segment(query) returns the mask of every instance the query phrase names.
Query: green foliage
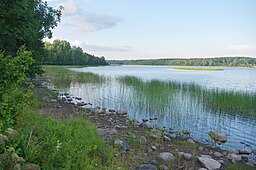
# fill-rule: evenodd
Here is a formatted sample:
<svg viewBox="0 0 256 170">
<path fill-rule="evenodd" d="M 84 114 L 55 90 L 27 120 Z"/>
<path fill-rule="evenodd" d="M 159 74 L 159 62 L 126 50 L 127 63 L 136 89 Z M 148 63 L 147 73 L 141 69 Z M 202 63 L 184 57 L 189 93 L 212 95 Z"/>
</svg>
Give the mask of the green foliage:
<svg viewBox="0 0 256 170">
<path fill-rule="evenodd" d="M 206 71 L 221 71 L 225 69 L 219 68 L 210 68 L 206 67 L 204 68 L 200 68 L 196 67 L 198 68 L 190 67 L 176 67 L 172 69 L 179 70 L 191 70 Z"/>
<path fill-rule="evenodd" d="M 169 59 L 158 59 L 138 60 L 109 60 L 108 63 L 111 64 L 116 64 L 135 65 L 163 65 L 182 66 L 218 66 L 237 67 L 255 67 L 256 65 L 256 60 L 255 58 L 243 57 L 221 57 L 217 58 L 201 58 L 181 59 L 173 59 L 175 58 Z"/>
<path fill-rule="evenodd" d="M 58 22 L 60 21 L 61 12 L 61 8 L 56 10 L 48 6 L 47 2 L 43 2 L 42 0 L 1 0 L 0 7 L 0 51 L 4 52 L 8 55 L 14 56 L 16 52 L 22 45 L 26 46 L 28 50 L 33 51 L 33 57 L 36 62 L 29 66 L 32 67 L 26 71 L 31 76 L 35 76 L 35 74 L 40 73 L 40 69 L 37 65 L 41 62 L 44 52 L 42 40 L 43 38 L 52 36 L 52 29 L 56 27 Z"/>
<path fill-rule="evenodd" d="M 17 117 L 17 121 L 16 128 L 22 135 L 20 142 L 18 147 L 21 149 L 20 154 L 26 161 L 35 163 L 41 166 L 42 169 L 112 169 L 109 167 L 114 166 L 112 161 L 113 157 L 113 153 L 106 147 L 101 139 L 97 136 L 95 127 L 91 124 L 84 120 L 69 119 L 63 120 L 55 120 L 38 114 L 28 109 Z"/>
<path fill-rule="evenodd" d="M 27 52 L 23 46 L 17 53 L 17 57 L 8 56 L 4 56 L 4 54 L 0 52 L 0 109 L 0 132 L 4 130 L 6 128 L 12 126 L 14 122 L 14 118 L 18 111 L 19 111 L 26 105 L 28 101 L 27 98 L 29 94 L 29 93 L 28 89 L 23 91 L 18 89 L 20 83 L 26 78 L 26 74 L 25 73 L 28 69 L 28 68 L 34 61 L 31 56 L 31 52 L 28 51 Z"/>
<path fill-rule="evenodd" d="M 62 65 L 107 65 L 107 62 L 106 62 L 104 57 L 97 57 L 84 52 L 83 52 L 82 48 L 78 47 L 75 46 L 71 47 L 70 43 L 64 40 L 53 40 L 55 41 L 51 44 L 47 42 L 45 44 L 45 48 L 47 52 L 47 55 L 42 59 L 43 64 Z"/>
</svg>

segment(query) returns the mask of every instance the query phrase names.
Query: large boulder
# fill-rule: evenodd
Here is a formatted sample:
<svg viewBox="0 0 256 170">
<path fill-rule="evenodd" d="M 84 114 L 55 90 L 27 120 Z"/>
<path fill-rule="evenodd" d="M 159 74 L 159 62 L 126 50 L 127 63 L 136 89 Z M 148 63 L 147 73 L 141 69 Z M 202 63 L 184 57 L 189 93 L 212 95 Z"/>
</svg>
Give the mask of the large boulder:
<svg viewBox="0 0 256 170">
<path fill-rule="evenodd" d="M 224 143 L 227 141 L 227 136 L 225 132 L 221 131 L 213 130 L 214 131 L 210 131 L 209 134 L 212 134 L 216 141 Z"/>
<path fill-rule="evenodd" d="M 209 170 L 219 170 L 221 168 L 221 164 L 217 161 L 211 158 L 207 157 L 198 157 L 199 162 L 206 168 Z"/>
</svg>

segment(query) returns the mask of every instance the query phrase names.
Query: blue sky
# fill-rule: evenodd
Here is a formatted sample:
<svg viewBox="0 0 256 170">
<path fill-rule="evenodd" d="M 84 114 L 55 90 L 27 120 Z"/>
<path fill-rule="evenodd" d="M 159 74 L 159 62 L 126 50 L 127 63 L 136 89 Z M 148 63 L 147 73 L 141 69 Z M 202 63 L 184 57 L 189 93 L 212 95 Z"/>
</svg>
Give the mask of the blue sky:
<svg viewBox="0 0 256 170">
<path fill-rule="evenodd" d="M 107 59 L 137 59 L 160 58 L 180 58 L 203 57 L 228 56 L 247 56 L 256 57 L 256 0 L 48 0 L 49 5 L 55 7 L 60 5 L 64 6 L 63 16 L 61 22 L 53 32 L 53 39 L 61 39 L 69 41 L 74 45 L 82 47 L 84 51 L 94 55 L 103 56 Z"/>
</svg>

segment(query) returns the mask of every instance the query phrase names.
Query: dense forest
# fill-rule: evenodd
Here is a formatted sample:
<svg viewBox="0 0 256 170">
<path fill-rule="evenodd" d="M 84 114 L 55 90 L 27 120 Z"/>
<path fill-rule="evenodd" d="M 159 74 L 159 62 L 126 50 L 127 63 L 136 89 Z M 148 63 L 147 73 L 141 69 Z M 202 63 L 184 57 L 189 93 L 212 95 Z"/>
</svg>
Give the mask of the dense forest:
<svg viewBox="0 0 256 170">
<path fill-rule="evenodd" d="M 110 64 L 115 64 L 134 65 L 165 65 L 184 66 L 219 66 L 238 67 L 255 67 L 256 65 L 256 58 L 242 57 L 221 57 L 217 58 L 200 58 L 182 59 L 178 58 L 178 59 L 158 59 L 138 60 L 108 60 L 107 62 Z"/>
<path fill-rule="evenodd" d="M 104 57 L 97 57 L 93 55 L 83 52 L 82 48 L 74 46 L 73 46 L 68 42 L 64 40 L 54 40 L 52 44 L 48 42 L 45 42 L 45 46 L 46 54 L 42 61 L 43 64 L 62 65 L 108 65 L 108 63 L 106 62 Z"/>
</svg>

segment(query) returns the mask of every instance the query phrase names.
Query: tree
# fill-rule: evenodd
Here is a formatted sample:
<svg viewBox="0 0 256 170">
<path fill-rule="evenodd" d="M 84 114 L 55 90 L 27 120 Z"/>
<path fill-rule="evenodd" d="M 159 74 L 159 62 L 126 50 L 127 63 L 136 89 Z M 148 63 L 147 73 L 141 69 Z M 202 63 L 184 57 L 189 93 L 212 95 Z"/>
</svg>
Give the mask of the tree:
<svg viewBox="0 0 256 170">
<path fill-rule="evenodd" d="M 24 44 L 27 48 L 27 49 L 33 52 L 32 56 L 35 60 L 35 64 L 29 67 L 27 74 L 31 76 L 38 74 L 41 70 L 37 67 L 42 61 L 43 55 L 45 55 L 43 45 L 42 39 L 46 37 L 51 38 L 52 36 L 52 29 L 56 27 L 58 22 L 60 22 L 61 13 L 62 7 L 58 9 L 53 9 L 52 7 L 48 6 L 47 2 L 43 2 L 42 0 L 0 0 L 0 51 L 4 51 L 6 55 L 11 55 L 15 56 L 16 51 Z"/>
</svg>

